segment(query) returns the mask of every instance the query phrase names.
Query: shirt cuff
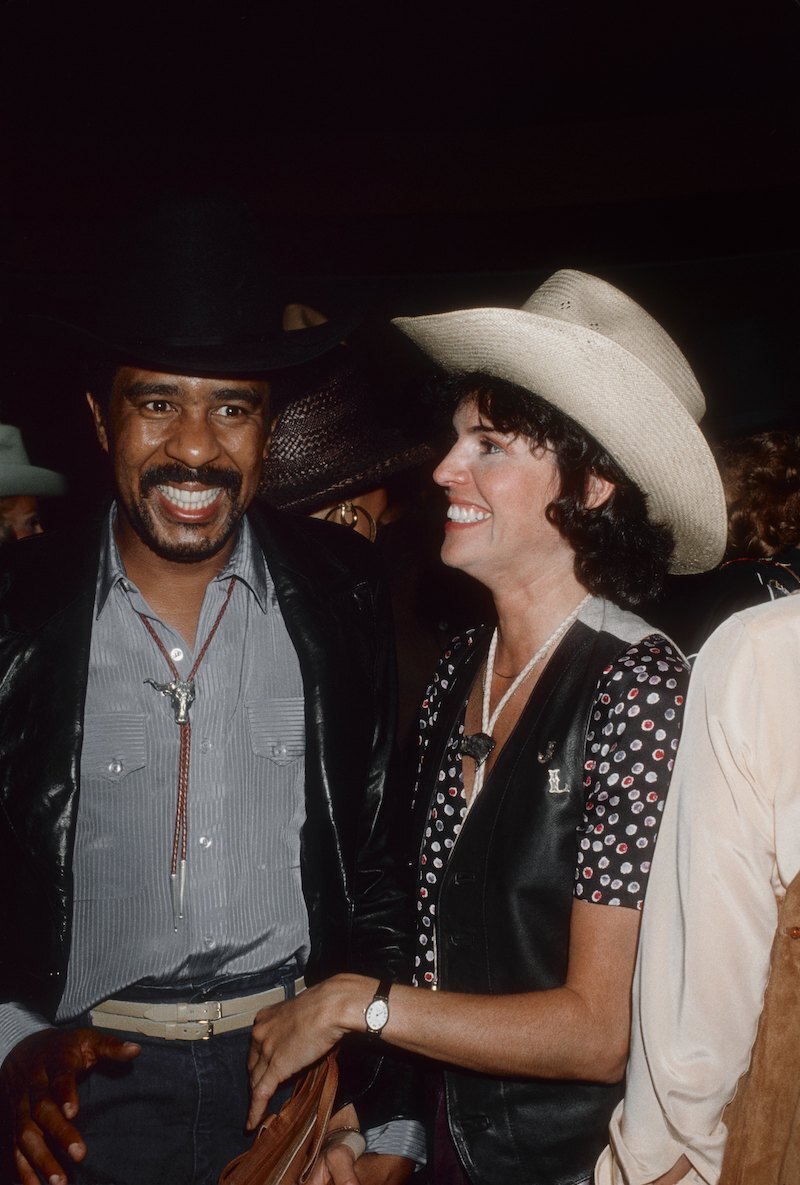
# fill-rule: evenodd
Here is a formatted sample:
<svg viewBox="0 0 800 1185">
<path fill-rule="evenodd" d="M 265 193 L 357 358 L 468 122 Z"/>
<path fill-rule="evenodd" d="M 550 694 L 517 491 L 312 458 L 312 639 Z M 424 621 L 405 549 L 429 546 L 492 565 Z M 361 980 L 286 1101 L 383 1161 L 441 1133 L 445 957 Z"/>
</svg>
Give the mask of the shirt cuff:
<svg viewBox="0 0 800 1185">
<path fill-rule="evenodd" d="M 4 1062 L 9 1053 L 25 1038 L 33 1034 L 54 1027 L 41 1016 L 27 1009 L 22 1005 L 10 1002 L 0 1004 L 0 1066 Z"/>
<path fill-rule="evenodd" d="M 426 1164 L 426 1142 L 424 1128 L 420 1121 L 409 1119 L 395 1119 L 385 1124 L 367 1129 L 364 1133 L 367 1152 L 404 1157 L 414 1161 L 420 1167 Z"/>
</svg>

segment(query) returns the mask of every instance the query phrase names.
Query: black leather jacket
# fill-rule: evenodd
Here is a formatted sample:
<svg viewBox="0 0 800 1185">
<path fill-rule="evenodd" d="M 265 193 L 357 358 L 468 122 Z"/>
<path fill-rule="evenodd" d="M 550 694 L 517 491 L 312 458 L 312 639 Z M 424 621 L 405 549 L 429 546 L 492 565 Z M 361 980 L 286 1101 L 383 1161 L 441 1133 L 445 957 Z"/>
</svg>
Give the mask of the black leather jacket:
<svg viewBox="0 0 800 1185">
<path fill-rule="evenodd" d="M 304 684 L 306 728 L 306 820 L 301 833 L 301 869 L 312 942 L 306 977 L 312 983 L 343 969 L 403 979 L 407 964 L 408 899 L 389 836 L 399 834 L 390 817 L 397 807 L 396 796 L 384 794 L 392 746 L 394 706 L 394 661 L 383 586 L 376 576 L 374 551 L 350 533 L 313 520 L 267 511 L 249 516 L 265 554 L 287 628 L 298 653 Z M 3 941 L 0 947 L 0 999 L 20 1001 L 52 1020 L 62 993 L 70 947 L 72 908 L 72 856 L 78 800 L 83 717 L 100 536 L 99 528 L 87 538 L 44 536 L 7 549 L 0 586 L 0 895 Z M 377 1060 L 368 1047 L 351 1063 L 348 1095 L 357 1097 L 374 1076 Z M 408 1112 L 382 1091 L 383 1102 L 368 1120 Z"/>
</svg>

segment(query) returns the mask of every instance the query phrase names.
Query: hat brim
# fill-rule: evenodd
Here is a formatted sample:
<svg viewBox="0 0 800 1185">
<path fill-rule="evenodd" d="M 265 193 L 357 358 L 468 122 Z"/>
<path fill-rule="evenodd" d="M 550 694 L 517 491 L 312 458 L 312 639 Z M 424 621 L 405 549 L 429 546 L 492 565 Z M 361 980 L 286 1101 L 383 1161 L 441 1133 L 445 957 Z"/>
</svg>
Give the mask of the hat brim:
<svg viewBox="0 0 800 1185">
<path fill-rule="evenodd" d="M 66 482 L 63 476 L 55 471 L 30 465 L 4 464 L 0 466 L 0 497 L 33 496 L 55 496 L 63 494 L 66 489 Z"/>
<path fill-rule="evenodd" d="M 596 439 L 646 495 L 651 521 L 669 526 L 676 542 L 669 569 L 675 573 L 696 573 L 715 567 L 724 556 L 728 520 L 720 475 L 704 436 L 688 411 L 664 382 L 640 360 L 607 337 L 588 328 L 521 310 L 482 308 L 424 317 L 395 319 L 394 324 L 446 371 L 482 371 L 533 391 L 569 416 Z"/>
<path fill-rule="evenodd" d="M 32 333 L 53 345 L 87 357 L 96 357 L 174 373 L 214 377 L 231 377 L 257 374 L 294 367 L 317 358 L 336 346 L 358 326 L 363 318 L 362 311 L 355 311 L 310 328 L 276 331 L 248 341 L 156 341 L 119 334 L 99 334 L 74 323 L 48 316 L 32 314 L 25 320 Z"/>
</svg>

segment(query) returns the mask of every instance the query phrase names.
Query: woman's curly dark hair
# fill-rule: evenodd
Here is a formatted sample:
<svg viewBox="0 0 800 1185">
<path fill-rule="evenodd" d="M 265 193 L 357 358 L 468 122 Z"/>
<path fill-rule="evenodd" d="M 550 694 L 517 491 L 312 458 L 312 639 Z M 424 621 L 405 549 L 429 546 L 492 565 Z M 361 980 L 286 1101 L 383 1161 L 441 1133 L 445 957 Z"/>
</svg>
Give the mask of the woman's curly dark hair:
<svg viewBox="0 0 800 1185">
<path fill-rule="evenodd" d="M 674 545 L 670 527 L 649 521 L 645 494 L 629 479 L 602 446 L 574 421 L 535 393 L 509 382 L 480 372 L 450 376 L 439 383 L 436 395 L 438 405 L 451 411 L 462 402 L 474 399 L 482 415 L 499 431 L 526 437 L 532 450 L 545 446 L 553 453 L 560 479 L 560 492 L 546 510 L 548 520 L 557 528 L 575 552 L 575 576 L 589 592 L 606 597 L 622 607 L 634 607 L 660 594 Z M 614 492 L 600 507 L 587 509 L 585 502 L 589 479 L 593 474 L 613 482 Z"/>
<path fill-rule="evenodd" d="M 728 513 L 728 556 L 768 557 L 800 540 L 800 433 L 787 430 L 775 430 L 722 443 L 716 451 L 724 486 Z"/>
</svg>

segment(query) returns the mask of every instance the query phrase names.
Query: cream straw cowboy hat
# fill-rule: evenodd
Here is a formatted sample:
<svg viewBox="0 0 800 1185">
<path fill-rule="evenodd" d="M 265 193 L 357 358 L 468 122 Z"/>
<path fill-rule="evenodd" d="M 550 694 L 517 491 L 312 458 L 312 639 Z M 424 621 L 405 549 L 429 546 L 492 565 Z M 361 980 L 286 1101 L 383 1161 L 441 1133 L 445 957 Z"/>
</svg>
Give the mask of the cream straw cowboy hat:
<svg viewBox="0 0 800 1185">
<path fill-rule="evenodd" d="M 680 574 L 705 571 L 719 564 L 725 548 L 727 522 L 723 487 L 714 459 L 697 423 L 705 412 L 705 399 L 687 360 L 663 328 L 633 300 L 603 280 L 574 270 L 561 270 L 544 282 L 520 309 L 477 308 L 438 315 L 397 319 L 393 322 L 445 371 L 484 372 L 533 391 L 573 419 L 600 443 L 647 496 L 651 521 L 668 525 L 676 542 L 669 570 Z"/>
</svg>

